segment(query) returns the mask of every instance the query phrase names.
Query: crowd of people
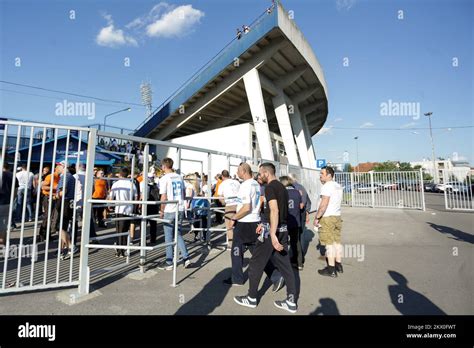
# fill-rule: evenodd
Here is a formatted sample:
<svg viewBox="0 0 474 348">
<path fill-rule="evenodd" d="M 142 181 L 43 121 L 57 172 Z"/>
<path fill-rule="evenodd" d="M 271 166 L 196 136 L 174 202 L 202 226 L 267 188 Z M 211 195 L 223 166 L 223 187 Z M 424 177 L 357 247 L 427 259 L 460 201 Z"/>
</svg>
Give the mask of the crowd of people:
<svg viewBox="0 0 474 348">
<path fill-rule="evenodd" d="M 249 290 L 247 295 L 234 297 L 235 303 L 252 308 L 257 306 L 257 289 L 264 271 L 273 284 L 273 291 L 277 292 L 286 285 L 287 297 L 281 301 L 274 301 L 277 307 L 293 313 L 297 311 L 297 295 L 293 268 L 303 271 L 305 262 L 302 244 L 302 237 L 309 218 L 311 203 L 307 191 L 291 174 L 277 178 L 274 165 L 270 163 L 261 164 L 257 173 L 253 173 L 250 164 L 240 163 L 234 178 L 226 169 L 216 175 L 212 183 L 205 174 L 193 173 L 182 175 L 173 169 L 174 164 L 172 158 L 164 158 L 160 163 L 160 169 L 150 165 L 149 173 L 139 172 L 132 176 L 127 167 L 122 167 L 118 173 L 105 173 L 102 168 L 94 168 L 92 199 L 102 201 L 93 203 L 90 224 L 90 237 L 93 241 L 96 236 L 96 228 L 107 228 L 106 222 L 114 222 L 117 235 L 115 257 L 125 257 L 128 243 L 136 244 L 135 229 L 141 224 L 143 208 L 150 237 L 148 245 L 157 245 L 158 222 L 162 222 L 166 249 L 166 258 L 159 264 L 158 269 L 173 270 L 173 247 L 175 218 L 179 227 L 177 243 L 180 259 L 186 269 L 192 265 L 186 243 L 183 237 L 183 223 L 187 220 L 195 233 L 194 242 L 203 241 L 210 247 L 211 234 L 208 229 L 211 225 L 225 223 L 227 248 L 230 252 L 231 275 L 223 282 L 229 286 L 242 286 L 245 282 L 243 268 L 245 252 L 249 251 L 251 255 L 248 272 Z M 14 177 L 5 163 L 2 174 L 0 212 L 0 230 L 5 230 L 8 213 L 5 209 L 14 189 L 16 200 L 16 219 L 12 219 L 12 228 L 16 227 L 14 223 L 32 221 L 35 202 L 39 201 L 40 222 L 37 234 L 40 242 L 58 237 L 61 247 L 61 259 L 68 259 L 77 252 L 77 236 L 81 235 L 79 225 L 82 215 L 86 167 L 82 164 L 69 166 L 63 161 L 55 164 L 53 174 L 49 165 L 44 167 L 41 174 L 30 173 L 25 165 L 19 167 Z M 319 229 L 320 244 L 325 247 L 327 266 L 317 272 L 323 276 L 334 277 L 343 272 L 342 262 L 341 227 L 340 209 L 343 189 L 333 180 L 334 170 L 328 166 L 321 170 L 320 179 L 323 184 L 319 206 L 314 223 Z M 0 235 L 0 243 L 5 243 L 5 233 Z M 174 200 L 178 203 L 158 203 Z M 39 193 L 39 200 L 32 198 Z M 145 204 L 137 203 L 144 200 L 149 203 Z"/>
</svg>

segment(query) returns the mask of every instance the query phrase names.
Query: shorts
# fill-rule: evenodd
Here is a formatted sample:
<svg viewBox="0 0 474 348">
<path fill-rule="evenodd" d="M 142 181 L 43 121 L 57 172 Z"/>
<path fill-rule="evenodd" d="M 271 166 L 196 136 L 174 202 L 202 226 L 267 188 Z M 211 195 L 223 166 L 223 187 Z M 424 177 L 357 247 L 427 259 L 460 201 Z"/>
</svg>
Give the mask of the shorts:
<svg viewBox="0 0 474 348">
<path fill-rule="evenodd" d="M 73 204 L 74 204 L 74 200 L 65 199 L 64 202 L 64 209 L 62 213 L 62 230 L 67 232 L 69 224 L 72 221 L 74 213 Z M 59 206 L 58 208 L 60 211 L 61 207 L 61 201 L 57 201 Z M 57 219 L 60 220 L 60 214 Z"/>
<path fill-rule="evenodd" d="M 319 234 L 320 244 L 324 246 L 325 245 L 330 245 L 334 243 L 341 244 L 341 236 L 342 220 L 340 216 L 328 216 L 326 217 L 322 217 L 319 223 L 320 223 Z"/>
<path fill-rule="evenodd" d="M 233 218 L 233 217 L 236 213 L 236 205 L 233 205 L 229 206 L 225 206 L 225 218 L 229 220 Z"/>
</svg>

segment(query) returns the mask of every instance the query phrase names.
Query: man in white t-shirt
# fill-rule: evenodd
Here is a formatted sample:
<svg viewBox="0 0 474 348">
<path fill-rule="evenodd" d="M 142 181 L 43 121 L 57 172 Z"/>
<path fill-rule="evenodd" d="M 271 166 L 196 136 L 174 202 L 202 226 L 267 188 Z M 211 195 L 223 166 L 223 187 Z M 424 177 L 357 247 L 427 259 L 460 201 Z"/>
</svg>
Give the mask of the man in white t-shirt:
<svg viewBox="0 0 474 348">
<path fill-rule="evenodd" d="M 112 185 L 109 196 L 109 200 L 124 201 L 137 200 L 137 193 L 134 185 L 131 179 L 127 179 L 129 172 L 128 168 L 124 167 L 119 171 L 119 179 Z M 117 218 L 128 217 L 133 213 L 134 208 L 133 204 L 124 204 L 120 205 L 115 205 L 115 213 Z M 117 233 L 129 232 L 131 220 L 117 220 L 116 225 Z M 127 245 L 127 236 L 118 236 L 118 245 Z M 116 257 L 125 257 L 125 249 L 116 249 Z"/>
<path fill-rule="evenodd" d="M 220 200 L 225 206 L 225 223 L 227 231 L 227 250 L 229 250 L 232 244 L 233 236 L 233 231 L 231 219 L 235 216 L 238 200 L 238 195 L 240 184 L 238 181 L 231 178 L 229 173 L 227 170 L 223 170 L 221 174 L 222 176 L 222 181 L 219 186 L 217 195 L 224 198 Z"/>
<path fill-rule="evenodd" d="M 28 220 L 25 216 L 25 221 L 32 221 L 33 216 L 32 209 L 32 205 L 31 201 L 33 186 L 33 180 L 34 176 L 32 172 L 27 171 L 27 164 L 22 164 L 20 171 L 16 173 L 16 177 L 19 185 L 17 193 L 17 208 L 16 212 L 17 216 L 17 221 L 22 222 L 22 213 L 23 203 L 26 199 L 26 207 L 28 215 Z"/>
<path fill-rule="evenodd" d="M 237 197 L 236 213 L 231 220 L 230 227 L 234 227 L 234 233 L 231 252 L 232 270 L 232 277 L 224 280 L 224 283 L 230 285 L 243 285 L 244 281 L 243 266 L 243 256 L 246 249 L 252 248 L 256 241 L 258 236 L 256 232 L 260 219 L 260 185 L 253 179 L 252 172 L 250 165 L 246 163 L 241 163 L 238 168 L 237 174 L 243 182 L 240 185 Z"/>
<path fill-rule="evenodd" d="M 119 175 L 120 180 L 115 181 L 110 190 L 109 199 L 117 201 L 132 201 L 137 199 L 137 192 L 133 183 L 132 180 L 128 179 L 129 172 L 128 168 L 124 167 L 120 170 Z M 124 217 L 129 217 L 133 212 L 133 204 L 122 204 L 115 206 L 115 217 L 119 218 Z M 130 232 L 130 226 L 131 220 L 119 220 L 114 222 L 118 233 Z M 127 236 L 119 236 L 117 245 L 127 245 Z M 125 257 L 125 249 L 117 249 L 115 253 L 115 257 Z"/>
<path fill-rule="evenodd" d="M 320 223 L 319 234 L 320 244 L 326 248 L 327 263 L 327 267 L 317 272 L 324 276 L 337 277 L 337 273 L 343 273 L 342 260 L 341 228 L 342 228 L 341 211 L 341 205 L 343 194 L 343 190 L 341 186 L 333 180 L 334 176 L 334 170 L 330 167 L 322 167 L 320 174 L 320 179 L 323 184 L 321 191 L 321 197 L 319 206 L 314 223 L 315 227 Z"/>
<path fill-rule="evenodd" d="M 178 220 L 176 223 L 180 226 L 184 216 L 185 200 L 185 185 L 182 177 L 173 171 L 173 160 L 170 158 L 164 158 L 161 163 L 161 168 L 165 174 L 159 181 L 159 188 L 161 197 L 160 201 L 171 201 L 176 200 L 180 202 L 178 204 L 172 203 L 160 205 L 160 217 L 171 222 L 164 224 L 165 243 L 173 243 L 174 235 L 175 213 L 178 208 Z M 191 265 L 188 252 L 179 228 L 177 239 L 178 248 L 182 256 L 185 269 Z M 166 259 L 158 267 L 159 269 L 172 270 L 173 266 L 173 246 L 169 244 L 166 248 Z"/>
</svg>

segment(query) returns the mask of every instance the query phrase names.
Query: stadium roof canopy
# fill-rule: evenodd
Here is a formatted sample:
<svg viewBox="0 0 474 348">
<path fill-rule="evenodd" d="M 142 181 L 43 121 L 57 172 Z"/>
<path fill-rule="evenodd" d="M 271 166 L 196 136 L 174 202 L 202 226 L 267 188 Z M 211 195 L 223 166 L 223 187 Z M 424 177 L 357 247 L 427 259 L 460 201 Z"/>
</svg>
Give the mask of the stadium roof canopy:
<svg viewBox="0 0 474 348">
<path fill-rule="evenodd" d="M 269 12 L 265 11 L 250 27 L 250 31 L 235 39 L 201 69 L 192 76 L 174 95 L 169 98 L 147 119 L 137 129 L 134 135 L 161 140 L 165 140 L 238 124 L 252 122 L 255 126 L 262 158 L 274 160 L 268 132 L 274 132 L 282 136 L 290 164 L 315 167 L 314 152 L 310 138 L 319 131 L 325 123 L 328 112 L 327 89 L 322 69 L 311 47 L 299 29 L 278 1 L 277 6 Z"/>
</svg>

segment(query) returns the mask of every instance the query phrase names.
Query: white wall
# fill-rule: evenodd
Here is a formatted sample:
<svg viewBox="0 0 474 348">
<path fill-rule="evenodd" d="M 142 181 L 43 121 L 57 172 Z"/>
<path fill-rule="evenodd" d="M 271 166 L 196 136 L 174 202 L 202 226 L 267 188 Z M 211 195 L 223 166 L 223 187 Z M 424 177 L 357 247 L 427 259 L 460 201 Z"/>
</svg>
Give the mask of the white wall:
<svg viewBox="0 0 474 348">
<path fill-rule="evenodd" d="M 172 143 L 186 145 L 215 151 L 219 151 L 237 155 L 251 157 L 251 126 L 247 123 L 213 130 L 177 138 L 171 140 Z M 208 156 L 206 152 L 201 152 L 186 150 L 182 150 L 181 157 L 181 172 L 185 174 L 195 172 L 201 172 L 201 162 L 204 173 L 208 173 Z M 228 162 L 226 156 L 212 155 L 211 178 L 224 169 L 228 169 Z M 177 152 L 175 148 L 157 148 L 157 154 L 158 158 L 171 157 L 176 163 L 177 157 Z M 230 170 L 232 176 L 236 171 L 236 166 L 241 162 L 240 158 L 232 158 Z M 185 159 L 191 159 L 200 162 L 194 162 L 188 161 Z"/>
</svg>

